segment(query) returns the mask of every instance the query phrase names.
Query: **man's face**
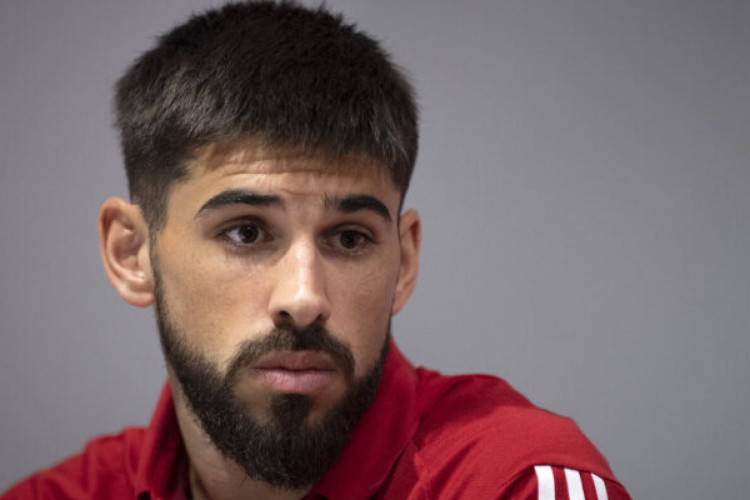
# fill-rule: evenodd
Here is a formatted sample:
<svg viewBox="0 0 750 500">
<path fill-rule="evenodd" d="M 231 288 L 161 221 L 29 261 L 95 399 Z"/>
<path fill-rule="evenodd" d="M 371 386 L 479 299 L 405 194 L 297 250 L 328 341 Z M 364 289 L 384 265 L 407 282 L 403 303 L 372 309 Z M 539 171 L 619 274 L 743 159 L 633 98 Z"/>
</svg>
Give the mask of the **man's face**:
<svg viewBox="0 0 750 500">
<path fill-rule="evenodd" d="M 334 161 L 287 152 L 256 149 L 229 154 L 208 150 L 196 160 L 189 178 L 174 185 L 170 192 L 166 224 L 155 239 L 151 254 L 157 286 L 157 313 L 168 363 L 187 396 L 188 403 L 214 442 L 221 440 L 222 426 L 211 420 L 223 420 L 221 415 L 201 415 L 220 404 L 228 406 L 220 411 L 238 416 L 227 433 L 251 425 L 253 435 L 268 431 L 272 442 L 286 435 L 305 441 L 309 429 L 340 428 L 347 432 L 352 422 L 334 421 L 337 415 L 357 419 L 373 397 L 382 367 L 391 316 L 403 305 L 397 293 L 401 257 L 398 217 L 400 194 L 381 165 L 352 156 Z M 279 485 L 301 486 L 308 478 L 278 479 Z M 324 432 L 321 439 L 336 441 Z"/>
</svg>

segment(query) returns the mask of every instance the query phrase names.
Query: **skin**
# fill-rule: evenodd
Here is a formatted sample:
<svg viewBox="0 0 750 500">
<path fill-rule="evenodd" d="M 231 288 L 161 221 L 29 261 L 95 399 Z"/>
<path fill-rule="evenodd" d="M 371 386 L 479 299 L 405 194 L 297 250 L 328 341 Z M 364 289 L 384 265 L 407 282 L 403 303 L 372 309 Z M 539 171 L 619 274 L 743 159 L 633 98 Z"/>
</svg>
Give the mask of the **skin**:
<svg viewBox="0 0 750 500">
<path fill-rule="evenodd" d="M 190 347 L 202 353 L 223 375 L 240 342 L 260 338 L 280 322 L 294 322 L 299 328 L 316 322 L 349 347 L 355 360 L 354 378 L 360 377 L 375 365 L 387 334 L 389 319 L 403 308 L 416 283 L 420 237 L 419 214 L 409 210 L 399 216 L 401 194 L 382 164 L 354 155 L 333 159 L 287 150 L 270 150 L 253 143 L 240 147 L 206 147 L 194 162 L 188 179 L 174 184 L 169 193 L 166 225 L 151 239 L 139 207 L 120 199 L 109 199 L 102 207 L 98 223 L 104 267 L 113 286 L 128 303 L 143 307 L 154 304 L 153 266 L 158 265 L 169 314 Z M 300 498 L 306 491 L 281 491 L 261 482 L 249 480 L 235 464 L 221 455 L 205 435 L 185 402 L 178 383 L 168 367 L 179 423 L 191 463 L 190 480 L 194 498 Z M 237 391 L 249 410 L 260 419 L 267 415 L 272 388 L 250 373 L 244 375 Z M 312 422 L 324 415 L 349 389 L 343 373 L 335 371 L 323 387 L 312 392 L 314 403 L 308 418 Z M 264 207 L 238 202 L 206 207 L 208 201 L 227 190 L 273 197 L 274 202 Z M 336 201 L 364 195 L 380 202 L 387 211 L 386 215 L 365 204 L 347 208 Z"/>
</svg>

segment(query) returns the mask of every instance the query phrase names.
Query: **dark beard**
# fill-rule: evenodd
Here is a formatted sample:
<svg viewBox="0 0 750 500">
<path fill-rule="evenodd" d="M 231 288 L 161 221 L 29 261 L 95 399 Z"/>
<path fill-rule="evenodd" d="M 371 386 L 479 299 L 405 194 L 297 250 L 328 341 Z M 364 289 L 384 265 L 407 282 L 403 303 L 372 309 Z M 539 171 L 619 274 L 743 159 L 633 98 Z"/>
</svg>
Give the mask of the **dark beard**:
<svg viewBox="0 0 750 500">
<path fill-rule="evenodd" d="M 203 429 L 220 452 L 238 464 L 250 478 L 263 481 L 275 487 L 293 489 L 309 487 L 331 467 L 339 457 L 353 430 L 374 400 L 382 375 L 390 343 L 390 332 L 386 337 L 378 363 L 360 379 L 354 379 L 354 359 L 348 346 L 335 339 L 322 327 L 315 325 L 299 330 L 290 325 L 281 325 L 259 340 L 244 342 L 231 361 L 225 377 L 203 356 L 187 346 L 171 321 L 158 274 L 155 270 L 156 294 L 156 314 L 162 347 L 167 361 L 177 377 L 189 405 Z M 261 356 L 275 350 L 309 350 L 326 352 L 332 357 L 347 379 L 348 391 L 344 398 L 314 425 L 305 421 L 313 402 L 310 397 L 300 394 L 276 394 L 272 396 L 269 420 L 261 422 L 246 410 L 233 392 L 238 374 Z"/>
</svg>

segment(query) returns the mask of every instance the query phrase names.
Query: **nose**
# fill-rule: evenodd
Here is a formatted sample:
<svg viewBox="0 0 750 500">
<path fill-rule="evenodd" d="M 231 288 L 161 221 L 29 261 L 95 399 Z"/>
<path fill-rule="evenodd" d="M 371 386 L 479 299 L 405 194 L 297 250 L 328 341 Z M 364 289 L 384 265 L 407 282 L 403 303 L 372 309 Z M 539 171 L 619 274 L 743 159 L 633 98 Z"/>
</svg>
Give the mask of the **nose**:
<svg viewBox="0 0 750 500">
<path fill-rule="evenodd" d="M 277 270 L 271 296 L 269 300 L 269 313 L 275 324 L 291 323 L 299 327 L 304 327 L 313 323 L 324 324 L 331 315 L 331 306 L 327 293 L 324 265 L 314 242 L 300 241 L 293 243 L 277 264 Z"/>
</svg>

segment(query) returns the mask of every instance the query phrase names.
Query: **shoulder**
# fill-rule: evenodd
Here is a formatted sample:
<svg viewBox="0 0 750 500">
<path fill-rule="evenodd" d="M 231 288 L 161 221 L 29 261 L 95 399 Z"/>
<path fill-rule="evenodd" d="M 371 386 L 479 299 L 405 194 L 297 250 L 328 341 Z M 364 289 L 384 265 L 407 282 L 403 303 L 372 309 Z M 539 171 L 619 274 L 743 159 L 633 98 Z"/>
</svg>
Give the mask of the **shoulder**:
<svg viewBox="0 0 750 500">
<path fill-rule="evenodd" d="M 49 468 L 33 474 L 12 487 L 2 495 L 1 500 L 39 498 L 116 498 L 133 491 L 137 460 L 146 430 L 139 428 L 128 428 L 117 434 L 103 435 L 90 440 L 81 452 Z"/>
<path fill-rule="evenodd" d="M 468 375 L 448 377 L 426 370 L 419 370 L 420 382 L 420 426 L 412 441 L 411 458 L 420 479 L 435 498 L 498 498 L 515 488 L 537 486 L 537 470 L 568 471 L 583 474 L 586 484 L 593 484 L 594 478 L 608 482 L 617 483 L 605 459 L 571 419 L 537 408 L 502 379 L 485 375 Z M 535 469 L 539 465 L 550 469 Z"/>
<path fill-rule="evenodd" d="M 631 500 L 630 496 L 622 485 L 613 478 L 604 478 L 592 472 L 553 465 L 538 465 L 528 468 L 519 473 L 507 487 L 499 498 L 517 500 Z"/>
<path fill-rule="evenodd" d="M 503 380 L 493 376 L 481 375 L 444 376 L 421 368 L 418 372 L 420 376 L 420 425 L 414 441 L 419 449 L 426 451 L 450 445 L 463 447 L 468 444 L 481 444 L 483 450 L 501 446 L 505 451 L 505 462 L 511 462 L 544 451 L 578 449 L 582 446 L 588 450 L 591 445 L 572 420 L 537 407 Z"/>
</svg>

